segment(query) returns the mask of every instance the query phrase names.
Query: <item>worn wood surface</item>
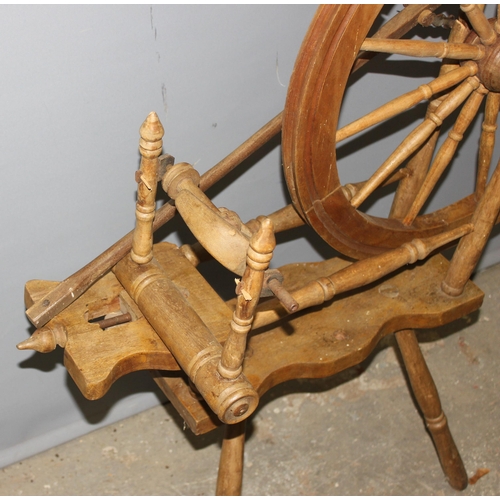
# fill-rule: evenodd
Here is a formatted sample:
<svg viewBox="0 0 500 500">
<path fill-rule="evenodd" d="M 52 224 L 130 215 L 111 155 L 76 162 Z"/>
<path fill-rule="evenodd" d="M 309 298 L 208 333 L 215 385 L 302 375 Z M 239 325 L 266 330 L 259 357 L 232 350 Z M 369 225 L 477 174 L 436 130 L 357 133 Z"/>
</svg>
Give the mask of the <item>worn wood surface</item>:
<svg viewBox="0 0 500 500">
<path fill-rule="evenodd" d="M 323 306 L 299 313 L 272 325 L 251 332 L 245 357 L 243 373 L 260 395 L 279 383 L 296 378 L 317 378 L 331 375 L 358 363 L 365 358 L 384 335 L 406 328 L 430 328 L 444 324 L 471 312 L 481 306 L 482 292 L 469 281 L 460 297 L 451 297 L 441 292 L 440 284 L 450 264 L 438 254 L 423 263 L 409 266 L 383 281 L 379 281 L 354 293 L 343 294 Z M 86 320 L 90 305 L 99 304 L 92 314 L 102 314 L 106 304 L 113 304 L 124 290 L 110 272 L 56 319 L 67 325 L 68 339 L 65 350 L 65 365 L 84 395 L 89 398 L 101 397 L 119 376 L 137 369 L 178 370 L 178 364 L 145 318 L 104 330 Z M 223 343 L 228 333 L 234 302 L 224 303 L 183 255 L 174 245 L 162 243 L 155 245 L 155 255 L 190 305 L 210 328 L 218 342 Z M 348 261 L 336 258 L 325 262 L 292 264 L 280 269 L 291 289 L 302 287 L 312 280 L 332 274 L 350 265 Z M 44 282 L 31 282 L 27 286 L 27 295 L 41 293 Z M 215 427 L 214 419 L 205 415 L 203 427 L 195 432 L 205 432 Z M 192 422 L 199 422 L 200 411 L 193 413 Z M 189 274 L 182 266 L 192 268 Z M 45 286 L 54 287 L 53 282 Z M 351 314 L 360 310 L 362 314 Z"/>
</svg>

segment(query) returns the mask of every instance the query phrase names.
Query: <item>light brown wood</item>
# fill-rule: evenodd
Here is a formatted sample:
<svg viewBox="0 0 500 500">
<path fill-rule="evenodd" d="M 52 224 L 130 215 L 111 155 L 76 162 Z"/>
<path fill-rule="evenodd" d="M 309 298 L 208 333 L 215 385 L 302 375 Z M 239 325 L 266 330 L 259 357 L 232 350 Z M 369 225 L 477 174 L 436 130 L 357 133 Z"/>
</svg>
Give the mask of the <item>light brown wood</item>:
<svg viewBox="0 0 500 500">
<path fill-rule="evenodd" d="M 41 298 L 27 309 L 26 314 L 34 326 L 41 327 L 75 300 L 106 273 L 131 250 L 133 231 L 131 231 L 93 260 L 78 271 L 63 281 L 46 296 Z M 204 192 L 239 165 L 243 161 L 265 144 L 281 130 L 282 113 L 280 113 L 267 123 L 226 157 L 201 176 L 200 187 Z M 176 213 L 174 205 L 166 203 L 157 211 L 153 224 L 153 232 L 171 219 Z"/>
<path fill-rule="evenodd" d="M 337 170 L 335 154 L 338 119 L 351 68 L 356 68 L 356 59 L 363 40 L 372 26 L 379 6 L 321 6 L 311 25 L 296 63 L 288 93 L 283 126 L 283 169 L 292 200 L 300 216 L 308 222 L 323 239 L 338 251 L 355 259 L 361 259 L 384 252 L 414 238 L 428 237 L 469 222 L 476 203 L 471 195 L 437 211 L 417 217 L 411 227 L 401 223 L 404 212 L 397 217 L 391 211 L 390 218 L 376 217 L 361 212 L 359 203 L 350 204 L 360 193 L 347 193 L 343 186 L 350 187 L 348 182 L 341 183 Z M 386 173 L 370 187 L 367 182 L 363 188 L 368 194 L 386 182 L 400 165 L 418 152 L 427 143 L 438 127 L 427 122 L 428 132 L 420 130 L 421 135 L 410 139 L 397 154 L 392 153 Z M 460 43 L 469 30 L 460 20 L 453 25 L 458 36 L 451 43 Z M 406 170 L 403 179 L 413 182 L 411 170 Z M 445 59 L 444 66 L 457 68 L 456 62 Z M 417 147 L 412 153 L 405 147 Z M 410 200 L 416 194 L 413 190 L 409 195 Z M 476 64 L 469 60 L 465 64 Z"/>
<path fill-rule="evenodd" d="M 144 315 L 211 408 L 224 423 L 235 423 L 249 416 L 258 405 L 258 395 L 242 373 L 230 381 L 218 375 L 217 367 L 221 356 L 222 347 L 213 334 L 165 272 L 159 262 L 154 259 L 146 264 L 136 265 L 128 255 L 114 267 L 114 274 L 136 303 Z"/>
<path fill-rule="evenodd" d="M 303 287 L 291 292 L 292 297 L 298 304 L 297 311 L 322 304 L 340 294 L 372 283 L 382 278 L 406 265 L 423 259 L 437 249 L 471 232 L 473 227 L 469 224 L 426 240 L 413 240 L 412 242 L 403 244 L 400 248 L 369 258 L 356 262 L 334 274 L 312 281 Z M 286 316 L 288 312 L 282 307 L 277 307 L 277 303 L 265 304 L 257 310 L 254 322 L 254 328 L 258 328 L 272 323 Z"/>
<path fill-rule="evenodd" d="M 485 193 L 481 199 L 475 212 L 472 221 L 474 227 L 474 231 L 462 239 L 457 247 L 453 256 L 450 268 L 442 284 L 442 288 L 444 292 L 454 296 L 462 293 L 464 285 L 470 277 L 475 268 L 487 242 L 492 229 L 499 215 L 500 209 L 500 162 L 499 162 L 486 189 Z"/>
<path fill-rule="evenodd" d="M 458 147 L 460 142 L 469 126 L 475 117 L 483 100 L 484 96 L 489 92 L 481 84 L 471 95 L 462 108 L 451 131 L 439 150 L 422 185 L 407 215 L 403 220 L 403 224 L 411 225 L 439 180 L 441 176 L 452 160 Z"/>
<path fill-rule="evenodd" d="M 475 75 L 478 69 L 476 64 L 469 64 L 457 68 L 450 72 L 440 76 L 427 84 L 420 85 L 417 89 L 404 94 L 392 100 L 380 107 L 357 120 L 339 129 L 336 134 L 336 142 L 338 143 L 375 125 L 395 116 L 400 113 L 411 108 L 423 100 L 428 100 L 435 94 L 452 87 L 466 78 Z"/>
<path fill-rule="evenodd" d="M 378 187 L 383 183 L 383 181 L 428 139 L 437 127 L 441 125 L 443 120 L 453 112 L 480 84 L 479 80 L 475 77 L 469 77 L 445 98 L 439 105 L 434 113 L 430 113 L 428 117 L 408 135 L 405 139 L 376 171 L 351 201 L 352 206 L 359 207 L 364 200 Z"/>
<path fill-rule="evenodd" d="M 260 396 L 277 384 L 295 378 L 316 378 L 329 376 L 362 361 L 384 335 L 407 328 L 431 328 L 445 324 L 473 311 L 481 305 L 483 293 L 469 281 L 463 294 L 453 298 L 439 292 L 441 283 L 449 266 L 444 257 L 437 255 L 417 266 L 407 266 L 386 279 L 352 293 L 345 293 L 306 314 L 289 315 L 275 299 L 269 300 L 259 306 L 260 313 L 276 309 L 277 322 L 269 328 L 259 328 L 249 337 L 243 372 Z M 117 378 L 132 371 L 149 368 L 160 370 L 177 371 L 179 375 L 155 373 L 155 379 L 162 378 L 175 394 L 191 418 L 185 420 L 196 433 L 207 432 L 220 424 L 217 418 L 195 403 L 186 384 L 180 381 L 180 368 L 162 340 L 144 317 L 127 324 L 112 327 L 108 336 L 95 324 L 86 320 L 87 304 L 102 304 L 102 297 L 108 297 L 109 308 L 124 291 L 112 272 L 108 274 L 56 318 L 67 325 L 68 336 L 65 351 L 65 365 L 83 394 L 90 399 L 102 397 Z M 177 286 L 221 344 L 226 340 L 235 298 L 225 305 L 197 271 L 174 245 L 161 242 L 154 247 L 155 257 Z M 346 280 L 352 283 L 348 267 L 352 264 L 346 260 L 335 258 L 324 262 L 291 264 L 280 268 L 285 280 L 299 290 L 325 276 L 346 275 Z M 55 282 L 32 281 L 27 286 L 27 296 L 42 293 Z M 100 305 L 94 314 L 105 312 Z M 365 314 L 351 314 L 362 310 Z"/>
<path fill-rule="evenodd" d="M 419 347 L 416 335 L 412 329 L 396 332 L 396 338 L 415 397 L 423 413 L 426 425 L 434 441 L 443 470 L 451 486 L 459 491 L 467 488 L 468 480 L 466 471 L 459 453 L 450 431 L 445 414 L 442 409 L 438 393 L 432 377 Z"/>
<path fill-rule="evenodd" d="M 377 39 L 367 38 L 361 46 L 361 50 L 404 55 L 414 57 L 426 57 L 447 58 L 461 60 L 481 60 L 485 55 L 485 51 L 483 46 L 464 43 L 431 42 L 419 40 L 403 40 Z"/>
<path fill-rule="evenodd" d="M 405 167 L 398 171 L 406 170 L 407 174 L 399 183 L 392 203 L 389 218 L 393 219 L 402 220 L 405 218 L 421 187 L 431 163 L 439 136 L 441 127 L 437 127 L 431 135 L 420 148 L 408 161 Z M 461 19 L 454 19 L 448 40 L 449 42 L 462 43 L 466 38 L 470 30 Z M 439 76 L 445 75 L 456 70 L 459 66 L 456 61 L 452 60 L 444 59 L 440 67 Z M 428 105 L 425 118 L 428 118 L 438 107 L 447 94 L 440 95 L 432 100 Z M 430 11 L 426 11 L 432 16 L 431 21 L 435 18 L 434 13 Z M 468 66 L 472 68 L 473 64 Z"/>
<path fill-rule="evenodd" d="M 490 92 L 486 99 L 485 114 L 482 126 L 480 141 L 478 160 L 478 169 L 475 196 L 478 201 L 481 198 L 485 191 L 495 144 L 495 135 L 497 128 L 497 120 L 500 107 L 500 94 L 496 92 Z"/>
<path fill-rule="evenodd" d="M 316 15 L 302 47 L 290 85 L 284 116 L 283 145 L 284 170 L 293 203 L 266 218 L 260 216 L 244 225 L 237 213 L 215 206 L 203 192 L 281 128 L 281 114 L 202 177 L 187 163 L 160 162 L 162 126 L 153 112 L 141 128 L 141 168 L 138 174 L 137 228 L 83 270 L 61 283 L 33 281 L 26 285 L 25 298 L 30 317 L 39 327 L 33 336 L 17 347 L 48 352 L 59 346 L 65 349 L 65 366 L 86 397 L 102 397 L 117 378 L 134 370 L 148 369 L 193 432 L 200 434 L 226 423 L 216 493 L 223 495 L 241 494 L 245 422 L 256 408 L 260 396 L 275 385 L 290 379 L 326 377 L 365 360 L 382 336 L 395 332 L 409 376 L 445 472 L 454 488 L 464 488 L 467 477 L 444 416 L 438 395 L 412 329 L 440 326 L 480 307 L 483 294 L 468 280 L 500 210 L 500 163 L 485 189 L 499 101 L 488 99 L 479 156 L 478 189 L 468 197 L 429 215 L 416 216 L 442 171 L 450 163 L 462 135 L 477 114 L 482 96 L 500 91 L 500 49 L 489 21 L 474 8 L 465 8 L 478 35 L 469 32 L 463 21 L 433 15 L 434 6 L 408 6 L 366 41 L 381 5 L 323 5 Z M 339 131 L 337 121 L 349 72 L 362 66 L 374 55 L 363 49 L 444 58 L 438 78 L 390 102 Z M 367 182 L 341 185 L 336 173 L 335 143 L 412 107 L 424 99 L 431 99 L 424 119 Z M 363 260 L 353 263 L 338 258 L 322 262 L 292 264 L 277 270 L 268 268 L 275 245 L 274 232 L 299 227 L 305 220 L 337 250 Z M 206 250 L 225 267 L 242 277 L 234 299 L 224 303 L 195 267 L 208 256 Z M 199 242 L 179 248 L 170 244 L 152 245 L 152 232 L 172 216 L 177 210 Z M 381 185 L 400 181 L 388 219 L 369 217 L 357 210 L 363 201 Z M 419 22 L 423 25 L 453 26 L 448 43 L 392 40 Z M 426 176 L 442 121 L 463 105 L 454 126 Z M 154 215 L 156 184 L 160 179 L 171 200 Z M 460 239 L 451 267 L 441 255 L 430 255 Z M 485 192 L 477 205 L 478 193 Z"/>
<path fill-rule="evenodd" d="M 222 445 L 217 482 L 216 495 L 221 496 L 230 496 L 241 495 L 243 473 L 244 451 L 246 420 L 237 424 L 231 425 L 226 425 Z"/>
<path fill-rule="evenodd" d="M 236 213 L 225 210 L 219 210 L 208 198 L 198 186 L 200 176 L 192 166 L 186 163 L 181 163 L 171 167 L 167 172 L 162 182 L 163 188 L 174 201 L 176 208 L 194 235 L 200 243 L 215 259 L 232 272 L 241 276 L 245 269 L 245 263 L 251 232 L 241 221 Z"/>
<path fill-rule="evenodd" d="M 372 38 L 382 38 L 395 39 L 403 37 L 409 31 L 420 23 L 420 17 L 423 11 L 431 12 L 438 8 L 438 5 L 427 4 L 425 5 L 411 5 L 407 5 L 395 15 L 384 23 L 372 36 Z M 357 70 L 369 61 L 376 53 L 360 52 L 353 67 L 353 72 Z"/>
<path fill-rule="evenodd" d="M 134 262 L 140 264 L 149 262 L 153 257 L 153 222 L 155 214 L 156 196 L 156 191 L 158 179 L 159 165 L 158 157 L 160 156 L 162 148 L 163 127 L 156 113 L 151 112 L 140 129 L 140 144 L 141 160 L 140 169 L 137 176 L 138 184 L 138 191 L 136 207 L 136 224 L 133 235 L 131 257 Z"/>
<path fill-rule="evenodd" d="M 264 282 L 264 273 L 269 266 L 276 243 L 271 219 L 263 218 L 260 221 L 260 228 L 251 238 L 247 253 L 246 266 L 242 279 L 238 284 L 236 291 L 237 295 L 237 300 L 231 323 L 231 328 L 223 349 L 218 369 L 221 376 L 230 380 L 238 377 L 242 371 L 242 367 L 247 344 L 247 336 L 252 326 L 255 310 L 259 302 Z"/>
<path fill-rule="evenodd" d="M 483 45 L 488 46 L 493 44 L 496 42 L 497 38 L 495 31 L 479 6 L 475 4 L 461 4 L 461 9 L 467 16 L 471 24 L 473 29 L 479 36 Z"/>
</svg>

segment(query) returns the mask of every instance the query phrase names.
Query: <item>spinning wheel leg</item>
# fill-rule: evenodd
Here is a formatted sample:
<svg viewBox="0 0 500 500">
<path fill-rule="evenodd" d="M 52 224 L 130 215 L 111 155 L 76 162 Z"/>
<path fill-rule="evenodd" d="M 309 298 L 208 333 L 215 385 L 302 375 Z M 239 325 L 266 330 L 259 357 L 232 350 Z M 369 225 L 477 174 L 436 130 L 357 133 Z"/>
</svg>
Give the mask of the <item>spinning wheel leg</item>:
<svg viewBox="0 0 500 500">
<path fill-rule="evenodd" d="M 226 425 L 222 444 L 217 483 L 216 494 L 220 496 L 228 496 L 241 495 L 243 468 L 243 460 L 245 437 L 246 419 L 236 424 Z"/>
<path fill-rule="evenodd" d="M 403 358 L 413 391 L 424 417 L 427 427 L 431 434 L 444 472 L 451 486 L 459 491 L 465 489 L 468 483 L 467 475 L 461 458 L 448 426 L 446 417 L 443 413 L 438 393 L 430 372 L 419 347 L 414 330 L 403 330 L 395 334 L 398 345 Z"/>
</svg>

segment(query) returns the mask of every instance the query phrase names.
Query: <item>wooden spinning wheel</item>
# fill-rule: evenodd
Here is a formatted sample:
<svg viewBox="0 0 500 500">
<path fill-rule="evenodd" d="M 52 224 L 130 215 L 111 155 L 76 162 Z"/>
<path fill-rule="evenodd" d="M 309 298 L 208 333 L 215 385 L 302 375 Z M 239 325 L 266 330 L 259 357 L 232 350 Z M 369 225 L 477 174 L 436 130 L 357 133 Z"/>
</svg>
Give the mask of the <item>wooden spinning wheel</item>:
<svg viewBox="0 0 500 500">
<path fill-rule="evenodd" d="M 445 474 L 454 488 L 465 489 L 468 479 L 445 418 L 434 383 L 421 355 L 413 328 L 431 328 L 450 322 L 480 307 L 483 293 L 468 280 L 500 210 L 499 167 L 488 181 L 499 103 L 497 21 L 488 21 L 477 6 L 462 6 L 467 18 L 455 19 L 433 14 L 434 6 L 408 6 L 369 38 L 365 38 L 380 11 L 380 6 L 327 6 L 319 8 L 299 53 L 284 111 L 211 170 L 200 176 L 189 163 L 175 163 L 171 155 L 161 155 L 163 127 L 153 111 L 140 128 L 141 167 L 137 174 L 136 228 L 88 265 L 61 283 L 34 280 L 27 283 L 25 297 L 28 318 L 39 329 L 17 347 L 47 352 L 61 345 L 65 350 L 65 365 L 83 394 L 90 399 L 102 397 L 117 378 L 132 371 L 148 369 L 195 434 L 207 432 L 224 422 L 226 428 L 219 471 L 218 494 L 240 493 L 246 419 L 257 409 L 259 397 L 276 384 L 295 378 L 316 378 L 329 376 L 362 361 L 384 335 L 395 333 L 416 397 L 433 438 Z M 336 126 L 349 74 L 370 60 L 373 51 L 446 57 L 435 80 L 396 99 L 342 129 Z M 293 205 L 244 223 L 234 211 L 215 206 L 203 192 L 281 130 L 282 125 L 284 170 Z M 424 99 L 430 100 L 425 118 L 365 183 L 340 185 L 334 150 L 340 141 L 413 106 Z M 431 214 L 419 214 L 440 175 L 450 162 L 462 135 L 487 97 L 475 193 Z M 332 246 L 358 263 L 336 258 L 324 262 L 292 264 L 276 269 L 269 268 L 276 242 L 275 233 L 302 225 L 306 221 Z M 234 299 L 224 302 L 195 268 L 208 255 L 239 277 Z M 198 242 L 180 247 L 165 242 L 153 246 L 152 232 L 179 212 Z M 382 184 L 400 181 L 387 219 L 363 214 L 362 203 Z M 449 25 L 449 43 L 396 40 L 419 23 Z M 432 161 L 441 122 L 462 105 L 451 131 Z M 173 201 L 155 211 L 155 200 L 158 181 Z M 451 264 L 435 252 L 460 240 Z M 375 312 L 368 316 L 355 313 L 365 309 Z M 114 335 L 101 335 L 111 327 Z"/>
<path fill-rule="evenodd" d="M 460 225 L 469 220 L 485 189 L 493 149 L 499 98 L 497 57 L 499 44 L 495 29 L 495 19 L 489 22 L 477 6 L 462 6 L 467 18 L 454 20 L 435 15 L 427 6 L 410 6 L 399 13 L 369 38 L 365 38 L 378 15 L 381 6 L 338 6 L 328 5 L 319 9 L 305 38 L 290 86 L 283 125 L 283 154 L 285 175 L 294 204 L 298 211 L 330 245 L 345 254 L 358 259 L 394 248 L 416 237 L 430 236 Z M 400 96 L 342 128 L 337 127 L 341 106 L 351 71 L 359 69 L 374 54 L 367 51 L 374 51 L 420 57 L 444 57 L 440 71 L 434 80 Z M 423 100 L 429 101 L 427 114 L 398 147 L 389 153 L 383 165 L 375 165 L 373 175 L 363 183 L 342 185 L 337 170 L 335 151 L 338 143 L 411 108 Z M 452 160 L 465 131 L 477 114 L 485 96 L 486 106 L 478 162 L 476 190 L 469 196 L 434 213 L 418 215 L 439 179 Z M 399 181 L 389 218 L 368 216 L 360 210 L 364 201 L 384 184 Z M 449 41 L 394 40 L 419 23 L 429 26 L 432 22 L 448 25 Z M 432 160 L 441 123 L 458 108 L 459 113 L 448 137 Z"/>
</svg>

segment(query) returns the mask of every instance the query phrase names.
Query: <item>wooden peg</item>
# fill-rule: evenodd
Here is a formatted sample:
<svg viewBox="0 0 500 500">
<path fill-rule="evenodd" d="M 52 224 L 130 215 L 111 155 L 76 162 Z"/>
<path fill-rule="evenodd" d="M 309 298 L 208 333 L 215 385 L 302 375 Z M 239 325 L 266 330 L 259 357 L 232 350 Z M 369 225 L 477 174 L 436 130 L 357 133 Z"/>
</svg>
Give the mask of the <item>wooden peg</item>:
<svg viewBox="0 0 500 500">
<path fill-rule="evenodd" d="M 356 262 L 329 276 L 316 279 L 297 290 L 291 292 L 291 295 L 299 305 L 297 311 L 322 304 L 339 294 L 374 282 L 379 279 L 404 266 L 426 258 L 432 252 L 467 234 L 471 233 L 474 227 L 472 224 L 465 224 L 455 229 L 427 238 L 413 240 L 385 253 Z M 285 308 L 273 301 L 269 301 L 256 311 L 252 328 L 259 328 L 285 317 L 288 313 Z"/>
<path fill-rule="evenodd" d="M 54 319 L 48 324 L 41 328 L 36 330 L 29 338 L 16 345 L 17 349 L 22 350 L 29 350 L 29 349 L 37 351 L 41 353 L 47 353 L 53 351 L 56 347 L 58 345 L 63 348 L 66 346 L 67 338 L 67 331 L 64 325 Z"/>
<path fill-rule="evenodd" d="M 242 366 L 246 347 L 247 335 L 251 328 L 255 309 L 259 301 L 264 280 L 264 272 L 269 266 L 276 243 L 272 222 L 267 218 L 261 218 L 259 231 L 252 236 L 248 250 L 245 271 L 237 290 L 238 296 L 236 306 L 231 323 L 231 330 L 224 346 L 218 370 L 224 378 L 233 379 L 239 376 L 242 371 Z"/>
<path fill-rule="evenodd" d="M 153 222 L 155 215 L 155 203 L 159 169 L 159 163 L 158 159 L 162 150 L 162 139 L 164 130 L 156 112 L 151 112 L 140 128 L 140 140 L 139 147 L 142 158 L 137 177 L 138 187 L 138 197 L 136 205 L 136 224 L 134 232 L 131 254 L 132 260 L 138 264 L 148 263 L 153 257 Z"/>
</svg>

